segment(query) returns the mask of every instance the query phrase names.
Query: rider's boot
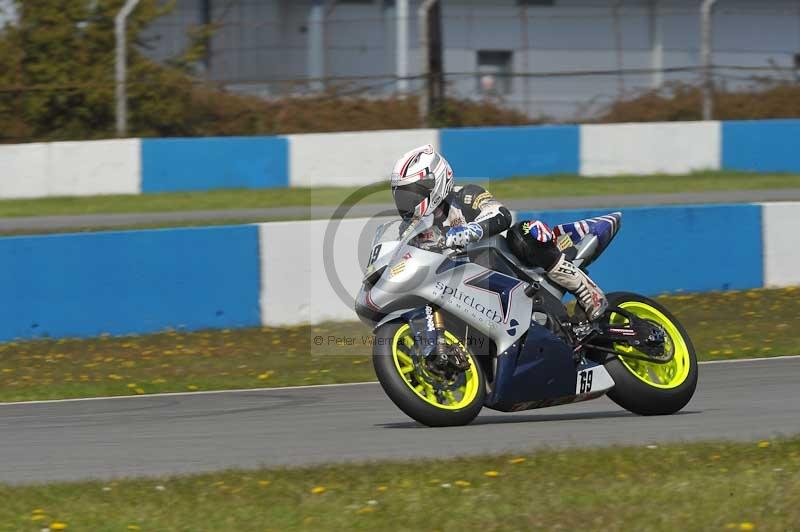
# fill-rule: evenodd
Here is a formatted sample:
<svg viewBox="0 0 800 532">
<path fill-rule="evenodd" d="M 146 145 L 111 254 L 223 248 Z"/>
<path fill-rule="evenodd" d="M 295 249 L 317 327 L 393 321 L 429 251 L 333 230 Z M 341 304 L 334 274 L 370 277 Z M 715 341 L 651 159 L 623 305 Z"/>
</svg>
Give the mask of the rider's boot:
<svg viewBox="0 0 800 532">
<path fill-rule="evenodd" d="M 587 274 L 567 259 L 563 253 L 555 264 L 547 273 L 548 278 L 574 294 L 578 302 L 585 312 L 589 320 L 594 320 L 603 315 L 609 305 L 603 292 L 591 279 Z"/>
</svg>

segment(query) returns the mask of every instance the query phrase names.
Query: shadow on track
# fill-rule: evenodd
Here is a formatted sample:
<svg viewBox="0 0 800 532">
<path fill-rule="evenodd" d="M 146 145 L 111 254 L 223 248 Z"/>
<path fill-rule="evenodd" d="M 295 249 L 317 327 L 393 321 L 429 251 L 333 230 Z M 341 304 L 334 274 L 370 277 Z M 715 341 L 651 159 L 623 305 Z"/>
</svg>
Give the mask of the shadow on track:
<svg viewBox="0 0 800 532">
<path fill-rule="evenodd" d="M 515 423 L 529 423 L 586 420 L 604 419 L 629 417 L 634 418 L 644 417 L 625 411 L 616 410 L 612 411 L 591 412 L 564 414 L 529 414 L 525 415 L 517 414 L 483 415 L 477 418 L 470 424 L 471 426 L 482 425 L 491 425 Z M 396 423 L 376 424 L 376 427 L 395 429 L 412 429 L 429 428 L 414 421 Z M 702 413 L 699 411 L 682 411 L 672 415 L 688 415 Z"/>
</svg>

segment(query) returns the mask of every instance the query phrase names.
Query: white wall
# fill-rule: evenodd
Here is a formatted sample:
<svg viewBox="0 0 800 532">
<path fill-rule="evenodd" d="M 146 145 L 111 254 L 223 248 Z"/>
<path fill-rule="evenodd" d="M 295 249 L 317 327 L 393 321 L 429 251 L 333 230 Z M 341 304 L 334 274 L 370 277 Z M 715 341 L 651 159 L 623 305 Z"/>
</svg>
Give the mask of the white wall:
<svg viewBox="0 0 800 532">
<path fill-rule="evenodd" d="M 329 320 L 357 320 L 353 303 L 361 284 L 362 275 L 375 231 L 379 224 L 390 219 L 386 218 L 362 219 L 343 219 L 336 229 L 331 226 L 336 221 L 322 220 L 259 224 L 261 267 L 261 291 L 260 298 L 262 323 L 267 326 L 277 326 L 304 323 L 317 323 Z M 324 244 L 328 227 L 331 227 L 329 255 Z"/>
<path fill-rule="evenodd" d="M 295 187 L 328 186 L 354 186 L 371 184 L 389 179 L 393 163 L 404 153 L 420 145 L 431 144 L 438 148 L 439 140 L 438 131 L 433 129 L 406 130 L 289 135 L 289 150 L 290 186 Z"/>
<path fill-rule="evenodd" d="M 719 121 L 706 122 L 652 123 L 584 125 L 580 126 L 580 174 L 587 176 L 603 176 L 625 174 L 640 174 L 657 173 L 676 174 L 720 168 L 721 133 Z"/>
<path fill-rule="evenodd" d="M 39 143 L 0 146 L 0 198 L 29 198 L 49 196 L 77 196 L 107 194 L 139 194 L 141 189 L 140 139 L 135 139 Z"/>
<path fill-rule="evenodd" d="M 771 287 L 795 285 L 800 284 L 800 248 L 797 244 L 800 240 L 800 203 L 795 202 L 763 204 L 762 217 L 764 273 L 764 286 Z"/>
</svg>

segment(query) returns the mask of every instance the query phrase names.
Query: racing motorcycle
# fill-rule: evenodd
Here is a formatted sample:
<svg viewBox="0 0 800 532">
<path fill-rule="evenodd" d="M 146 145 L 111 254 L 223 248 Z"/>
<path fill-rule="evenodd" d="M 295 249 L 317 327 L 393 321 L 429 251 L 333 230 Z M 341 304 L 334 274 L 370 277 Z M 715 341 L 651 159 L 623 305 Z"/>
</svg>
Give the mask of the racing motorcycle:
<svg viewBox="0 0 800 532">
<path fill-rule="evenodd" d="M 397 220 L 378 226 L 355 307 L 360 319 L 374 328 L 373 365 L 378 379 L 388 397 L 410 417 L 427 426 L 468 425 L 484 407 L 508 413 L 594 399 L 606 394 L 619 406 L 640 415 L 670 415 L 682 409 L 692 397 L 699 377 L 695 350 L 683 326 L 667 309 L 652 299 L 630 292 L 608 293 L 609 309 L 603 316 L 591 322 L 577 304 L 572 312 L 564 301 L 565 291 L 548 280 L 543 270 L 526 264 L 512 252 L 504 236 L 498 235 L 455 250 L 443 247 L 443 230 L 430 215 L 408 223 Z M 575 265 L 584 269 L 605 251 L 622 224 L 619 212 L 555 227 L 558 246 Z"/>
</svg>

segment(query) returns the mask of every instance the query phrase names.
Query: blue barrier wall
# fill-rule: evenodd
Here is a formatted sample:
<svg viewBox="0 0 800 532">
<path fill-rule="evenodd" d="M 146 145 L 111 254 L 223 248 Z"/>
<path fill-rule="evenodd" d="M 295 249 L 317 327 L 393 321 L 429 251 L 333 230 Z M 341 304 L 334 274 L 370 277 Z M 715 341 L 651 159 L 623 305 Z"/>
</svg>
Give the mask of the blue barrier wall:
<svg viewBox="0 0 800 532">
<path fill-rule="evenodd" d="M 722 123 L 722 168 L 726 170 L 769 172 L 800 172 L 800 120 L 756 120 L 752 121 L 727 121 Z"/>
<path fill-rule="evenodd" d="M 704 206 L 700 205 L 651 208 L 623 208 L 622 226 L 615 239 L 596 262 L 590 266 L 591 274 L 605 291 L 625 290 L 639 292 L 650 295 L 678 291 L 701 291 L 756 288 L 764 285 L 761 210 L 761 205 L 732 205 Z M 610 210 L 578 210 L 572 211 L 518 212 L 514 220 L 538 218 L 552 226 L 577 220 L 607 214 Z"/>
<path fill-rule="evenodd" d="M 281 137 L 219 137 L 205 138 L 143 139 L 141 151 L 142 192 L 196 191 L 223 188 L 268 188 L 289 186 L 288 139 Z"/>
<path fill-rule="evenodd" d="M 527 126 L 515 127 L 441 129 L 440 134 L 441 151 L 447 158 L 459 178 L 501 178 L 523 175 L 539 175 L 565 173 L 577 174 L 580 170 L 579 151 L 579 126 Z"/>
<path fill-rule="evenodd" d="M 108 333 L 116 335 L 159 331 L 169 327 L 189 329 L 260 326 L 259 293 L 260 286 L 258 230 L 256 226 L 231 226 L 225 227 L 197 228 L 0 238 L 0 293 L 4 302 L 0 307 L 0 340 L 42 337 L 84 337 Z"/>
</svg>

